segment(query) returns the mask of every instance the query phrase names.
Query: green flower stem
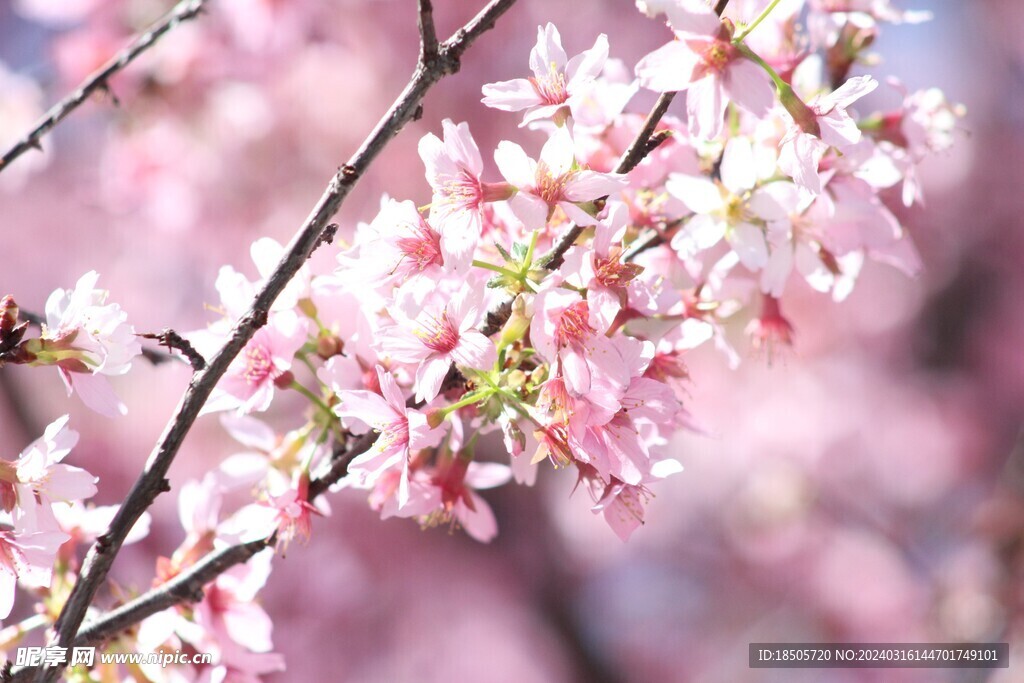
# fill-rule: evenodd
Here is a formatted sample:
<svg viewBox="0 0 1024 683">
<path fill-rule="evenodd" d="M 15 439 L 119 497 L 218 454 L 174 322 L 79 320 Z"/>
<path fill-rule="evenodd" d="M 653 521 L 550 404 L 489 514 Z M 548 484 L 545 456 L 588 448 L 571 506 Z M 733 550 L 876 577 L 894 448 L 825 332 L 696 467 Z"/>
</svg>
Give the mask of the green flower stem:
<svg viewBox="0 0 1024 683">
<path fill-rule="evenodd" d="M 308 399 L 317 407 L 325 413 L 325 415 L 332 419 L 336 417 L 334 413 L 331 409 L 322 399 L 307 388 L 298 382 L 293 380 L 290 386 L 290 388 L 300 393 Z"/>
<path fill-rule="evenodd" d="M 495 272 L 515 280 L 520 281 L 524 279 L 524 275 L 507 269 L 481 260 L 472 260 L 472 266 L 481 268 Z"/>
<path fill-rule="evenodd" d="M 526 255 L 523 261 L 522 273 L 525 278 L 532 266 L 532 261 L 539 235 L 539 231 L 534 230 L 532 233 L 531 238 Z"/>
<path fill-rule="evenodd" d="M 792 91 L 791 87 L 786 83 L 781 78 L 773 68 L 745 44 L 741 42 L 741 38 L 733 41 L 742 54 L 756 63 L 766 71 L 781 94 L 784 91 Z"/>
<path fill-rule="evenodd" d="M 751 24 L 747 25 L 741 33 L 734 39 L 733 43 L 739 43 L 751 33 L 772 11 L 779 4 L 781 0 L 773 0 Z"/>
</svg>

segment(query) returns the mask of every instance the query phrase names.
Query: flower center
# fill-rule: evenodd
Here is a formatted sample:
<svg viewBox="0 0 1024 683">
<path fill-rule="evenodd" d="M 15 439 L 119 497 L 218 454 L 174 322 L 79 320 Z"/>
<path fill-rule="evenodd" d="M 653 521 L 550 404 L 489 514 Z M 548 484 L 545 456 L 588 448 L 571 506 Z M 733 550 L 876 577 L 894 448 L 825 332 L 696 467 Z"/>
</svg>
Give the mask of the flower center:
<svg viewBox="0 0 1024 683">
<path fill-rule="evenodd" d="M 262 383 L 270 376 L 273 370 L 273 365 L 271 355 L 268 349 L 263 346 L 254 346 L 249 348 L 245 352 L 246 368 L 243 375 L 249 385 L 256 385 Z"/>
<path fill-rule="evenodd" d="M 550 207 L 563 199 L 565 187 L 574 174 L 574 172 L 570 171 L 557 177 L 553 174 L 548 166 L 543 162 L 539 162 L 537 167 L 536 176 L 536 183 L 535 194 L 545 201 Z"/>
<path fill-rule="evenodd" d="M 418 225 L 413 226 L 413 235 L 397 239 L 397 245 L 402 254 L 403 260 L 408 259 L 410 263 L 410 270 L 421 272 L 433 264 L 441 265 L 443 261 L 440 245 L 440 234 L 435 232 L 421 219 Z"/>
<path fill-rule="evenodd" d="M 720 75 L 728 64 L 736 58 L 737 50 L 729 41 L 717 39 L 708 42 L 704 41 L 687 42 L 694 52 L 698 53 L 700 60 L 694 69 L 691 80 L 696 81 L 701 79 L 710 74 Z"/>
<path fill-rule="evenodd" d="M 555 341 L 560 348 L 568 346 L 577 346 L 583 343 L 595 330 L 589 324 L 589 308 L 586 301 L 579 301 L 566 308 L 562 313 L 558 321 L 555 333 Z"/>
<path fill-rule="evenodd" d="M 458 330 L 449 318 L 446 310 L 438 317 L 428 317 L 421 325 L 420 329 L 416 331 L 416 335 L 420 338 L 424 345 L 436 352 L 446 354 L 455 349 L 460 339 Z"/>
<path fill-rule="evenodd" d="M 440 189 L 443 204 L 451 205 L 451 209 L 460 210 L 478 209 L 483 201 L 483 193 L 479 179 L 474 176 L 464 169 L 460 169 L 458 176 L 449 176 Z"/>
<path fill-rule="evenodd" d="M 387 451 L 396 447 L 402 447 L 409 443 L 409 432 L 407 419 L 402 418 L 387 425 L 381 432 L 377 441 L 382 452 Z"/>
<path fill-rule="evenodd" d="M 643 271 L 643 267 L 637 264 L 620 262 L 621 247 L 615 246 L 610 249 L 607 257 L 597 257 L 594 262 L 595 276 L 598 282 L 604 287 L 623 287 L 639 275 Z"/>
<path fill-rule="evenodd" d="M 544 76 L 528 78 L 537 94 L 543 101 L 547 105 L 555 105 L 564 103 L 568 98 L 566 84 L 565 75 L 557 70 L 556 66 L 553 62 L 549 68 L 549 72 Z"/>
</svg>

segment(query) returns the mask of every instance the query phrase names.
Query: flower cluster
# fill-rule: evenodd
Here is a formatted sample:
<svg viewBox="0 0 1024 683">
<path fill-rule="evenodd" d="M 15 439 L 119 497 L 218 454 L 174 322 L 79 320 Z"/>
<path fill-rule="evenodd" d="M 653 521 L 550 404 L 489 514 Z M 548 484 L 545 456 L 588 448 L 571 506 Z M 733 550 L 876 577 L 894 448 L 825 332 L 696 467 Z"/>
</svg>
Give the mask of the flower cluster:
<svg viewBox="0 0 1024 683">
<path fill-rule="evenodd" d="M 647 0 L 639 8 L 668 27 L 667 41 L 630 67 L 611 57 L 606 35 L 570 59 L 555 25 L 541 26 L 521 78 L 482 86 L 482 104 L 501 112 L 522 112 L 523 145 L 505 139 L 484 155 L 467 124 L 448 120 L 418 141 L 429 205 L 385 196 L 375 217 L 354 227 L 332 270 L 305 264 L 274 303 L 264 324 L 232 362 L 205 406 L 246 449 L 180 490 L 179 507 L 186 538 L 175 552 L 157 563 L 157 587 L 194 568 L 208 553 L 234 543 L 265 540 L 283 553 L 291 541 L 309 539 L 314 519 L 331 513 L 311 485 L 344 459 L 345 475 L 332 488 L 361 491 L 381 517 L 411 518 L 424 527 L 462 528 L 475 540 L 489 542 L 498 532 L 496 517 L 481 492 L 513 482 L 532 486 L 542 463 L 573 471 L 593 510 L 624 542 L 643 522 L 659 481 L 683 469 L 671 447 L 673 434 L 696 426 L 687 403 L 687 352 L 709 340 L 734 364 L 744 343 L 775 349 L 792 343 L 795 328 L 782 312 L 785 295 L 801 282 L 837 301 L 849 295 L 867 258 L 916 272 L 918 256 L 881 192 L 900 185 L 906 207 L 922 199 L 914 168 L 926 157 L 949 149 L 962 110 L 936 90 L 900 94 L 898 110 L 860 113 L 880 81 L 857 70 L 882 23 L 925 19 L 884 2 L 748 2 L 720 17 L 704 0 Z M 30 338 L 12 298 L 0 302 L 0 362 L 56 366 L 68 388 L 99 413 L 125 413 L 104 376 L 124 374 L 140 350 L 134 331 L 88 272 L 73 290 L 53 293 L 38 338 Z M 10 613 L 15 579 L 45 587 L 62 543 L 88 541 L 98 529 L 53 507 L 92 496 L 95 482 L 86 472 L 60 463 L 77 438 L 61 418 L 14 463 L 0 463 L 0 503 L 13 528 L 0 532 L 0 613 Z M 145 651 L 186 647 L 216 655 L 213 669 L 181 668 L 173 680 L 251 680 L 284 667 L 256 595 L 270 574 L 270 549 L 208 583 L 200 603 L 151 615 L 123 646 Z M 263 237 L 251 249 L 256 279 L 225 265 L 216 281 L 221 317 L 186 338 L 207 359 L 221 349 L 285 253 L 281 244 Z M 667 114 L 648 132 L 645 115 L 627 109 L 640 89 L 685 98 L 685 120 Z M 280 436 L 260 414 L 301 403 L 307 410 Z"/>
<path fill-rule="evenodd" d="M 448 120 L 418 143 L 431 198 L 427 206 L 385 197 L 374 220 L 358 226 L 334 273 L 301 272 L 220 384 L 206 410 L 230 410 L 239 415 L 266 410 L 280 389 L 297 391 L 313 404 L 308 423 L 294 434 L 308 454 L 263 494 L 261 525 L 288 537 L 309 533 L 308 482 L 317 469 L 317 448 L 330 442 L 338 449 L 368 435 L 373 445 L 353 456 L 340 488 L 365 490 L 382 517 L 412 517 L 424 525 L 455 524 L 483 542 L 497 534 L 495 518 L 478 492 L 511 481 L 533 483 L 540 462 L 573 469 L 600 514 L 623 540 L 641 524 L 656 481 L 682 469 L 667 447 L 674 431 L 694 425 L 685 407 L 685 352 L 711 339 L 733 360 L 738 356 L 730 322 L 746 320 L 753 343 L 771 348 L 791 343 L 794 331 L 780 304 L 796 277 L 838 300 L 848 295 L 866 257 L 916 270 L 916 253 L 878 191 L 904 181 L 908 205 L 919 197 L 912 169 L 924 156 L 947 148 L 960 111 L 933 91 L 907 95 L 902 110 L 858 116 L 853 106 L 879 86 L 870 75 L 848 75 L 858 61 L 830 59 L 839 41 L 863 51 L 871 41 L 850 42 L 849 30 L 906 18 L 880 2 L 841 12 L 820 3 L 769 3 L 757 17 L 720 17 L 702 0 L 643 3 L 643 11 L 666 20 L 674 38 L 639 61 L 632 81 L 601 35 L 590 49 L 570 59 L 555 25 L 541 26 L 524 77 L 483 86 L 483 104 L 500 111 L 525 112 L 521 123 L 544 137 L 531 151 L 509 140 L 497 144 L 490 168 L 467 124 Z M 685 93 L 687 120 L 664 117 L 640 165 L 619 163 L 644 120 L 625 108 L 637 89 Z M 192 336 L 198 347 L 218 342 L 258 285 L 227 267 L 217 281 L 227 318 Z M 263 278 L 282 248 L 263 239 L 252 250 Z M 805 13 L 814 32 L 801 38 L 794 20 Z"/>
</svg>

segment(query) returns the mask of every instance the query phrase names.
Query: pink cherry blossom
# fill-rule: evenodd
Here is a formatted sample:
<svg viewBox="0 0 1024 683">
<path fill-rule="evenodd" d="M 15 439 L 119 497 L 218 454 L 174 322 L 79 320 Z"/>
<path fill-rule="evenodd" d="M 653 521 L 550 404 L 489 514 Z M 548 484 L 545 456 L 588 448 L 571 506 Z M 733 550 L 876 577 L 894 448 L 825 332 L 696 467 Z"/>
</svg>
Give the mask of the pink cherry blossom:
<svg viewBox="0 0 1024 683">
<path fill-rule="evenodd" d="M 480 370 L 489 370 L 497 360 L 497 354 L 492 341 L 477 330 L 485 314 L 480 289 L 464 284 L 448 300 L 428 303 L 414 319 L 403 320 L 396 325 L 382 330 L 380 343 L 383 354 L 398 362 L 417 364 L 415 379 L 416 401 L 429 401 L 436 397 L 451 364 Z"/>
<path fill-rule="evenodd" d="M 362 485 L 371 485 L 388 470 L 396 467 L 401 473 L 398 503 L 402 508 L 409 501 L 409 464 L 411 452 L 436 445 L 443 435 L 442 430 L 431 428 L 427 423 L 426 413 L 406 407 L 406 401 L 393 376 L 380 366 L 376 366 L 381 393 L 357 390 L 339 392 L 340 404 L 334 409 L 341 418 L 355 418 L 381 433 L 368 451 L 356 457 L 349 466 L 349 473 Z"/>
<path fill-rule="evenodd" d="M 453 268 L 463 269 L 468 266 L 483 228 L 484 202 L 506 200 L 512 192 L 504 183 L 482 183 L 483 162 L 479 150 L 466 123 L 455 124 L 448 118 L 442 122 L 444 141 L 430 132 L 419 141 L 419 153 L 426 170 L 426 178 L 433 191 L 430 215 L 431 220 L 441 232 L 441 243 L 446 253 L 451 255 Z"/>
<path fill-rule="evenodd" d="M 689 131 L 697 138 L 715 138 L 722 132 L 726 105 L 731 101 L 758 117 L 765 117 L 774 103 L 774 95 L 770 78 L 762 68 L 745 56 L 732 42 L 731 25 L 723 24 L 708 5 L 699 0 L 687 0 L 663 8 L 669 14 L 669 22 L 677 38 L 646 56 L 637 64 L 636 73 L 643 87 L 659 92 L 686 91 Z"/>
<path fill-rule="evenodd" d="M 581 262 L 578 267 L 580 285 L 588 291 L 587 297 L 591 326 L 600 329 L 611 329 L 620 311 L 632 309 L 644 313 L 655 312 L 651 291 L 639 276 L 645 270 L 640 265 L 622 261 L 623 250 L 621 241 L 629 218 L 629 210 L 623 203 L 615 203 L 608 208 L 608 220 L 597 223 L 591 249 L 575 251 L 571 260 L 581 257 Z M 567 258 L 566 271 L 574 269 Z"/>
<path fill-rule="evenodd" d="M 600 75 L 608 55 L 608 41 L 604 34 L 599 35 L 593 47 L 568 60 L 558 30 L 552 23 L 538 28 L 537 42 L 530 55 L 530 66 L 533 72 L 532 77 L 494 83 L 483 86 L 483 104 L 504 111 L 516 111 L 527 110 L 522 125 L 541 119 L 551 118 L 560 126 L 570 114 L 575 119 L 579 111 L 586 103 L 593 89 L 593 82 Z"/>
<path fill-rule="evenodd" d="M 628 369 L 619 351 L 602 331 L 591 326 L 589 304 L 578 293 L 551 287 L 538 294 L 535 304 L 536 313 L 530 329 L 530 341 L 544 360 L 558 364 L 559 373 L 565 378 L 568 389 L 578 395 L 588 394 L 595 373 L 604 376 L 614 385 L 623 386 L 628 383 Z"/>
<path fill-rule="evenodd" d="M 57 551 L 68 538 L 67 534 L 54 530 L 32 530 L 21 527 L 16 521 L 13 529 L 0 531 L 0 619 L 7 619 L 13 607 L 17 581 L 36 588 L 45 588 L 50 586 L 53 565 Z"/>
<path fill-rule="evenodd" d="M 240 413 L 265 411 L 272 402 L 275 391 L 275 383 L 285 377 L 291 366 L 296 353 L 307 340 L 307 323 L 289 310 L 271 315 L 266 326 L 258 330 L 231 364 L 203 409 L 204 413 L 225 410 L 236 410 Z M 193 342 L 201 353 L 215 352 L 221 341 L 220 336 L 201 333 L 191 335 Z"/>
<path fill-rule="evenodd" d="M 0 502 L 5 512 L 12 512 L 27 529 L 52 530 L 57 527 L 51 508 L 53 503 L 68 503 L 85 499 L 95 495 L 97 478 L 82 469 L 61 463 L 78 441 L 78 433 L 66 427 L 70 418 L 66 415 L 57 419 L 46 428 L 44 435 L 25 448 L 14 462 L 0 461 Z"/>
<path fill-rule="evenodd" d="M 105 304 L 109 292 L 95 288 L 99 275 L 93 270 L 81 277 L 72 291 L 57 288 L 46 302 L 46 325 L 39 340 L 29 342 L 26 349 L 35 356 L 34 365 L 56 365 L 65 384 L 69 397 L 74 389 L 88 407 L 106 416 L 122 415 L 127 412 L 125 405 L 117 398 L 104 376 L 123 375 L 130 370 L 133 359 L 141 353 L 141 346 L 131 325 L 127 323 L 127 316 L 117 304 Z"/>
<path fill-rule="evenodd" d="M 396 287 L 413 292 L 432 289 L 435 281 L 441 277 L 445 264 L 445 253 L 440 232 L 424 219 L 411 201 L 399 202 L 388 198 L 372 222 L 359 232 L 359 241 L 349 252 L 339 255 L 339 276 L 347 284 L 366 284 L 385 288 Z"/>
<path fill-rule="evenodd" d="M 861 131 L 846 110 L 852 103 L 876 89 L 878 82 L 868 76 L 859 76 L 850 79 L 834 92 L 813 99 L 805 105 L 799 102 L 785 101 L 794 121 L 779 144 L 779 167 L 794 179 L 796 183 L 816 193 L 821 192 L 821 182 L 818 171 L 821 160 L 827 150 L 832 146 L 842 153 L 861 139 Z"/>
<path fill-rule="evenodd" d="M 753 271 L 760 270 L 767 261 L 768 255 L 764 229 L 760 224 L 764 221 L 785 216 L 785 212 L 777 204 L 766 187 L 760 187 L 753 149 L 750 141 L 744 138 L 733 138 L 726 144 L 720 168 L 721 180 L 717 182 L 707 177 L 672 174 L 664 187 L 694 212 L 672 239 L 671 245 L 682 257 L 687 258 L 713 247 L 725 238 L 744 266 Z"/>
<path fill-rule="evenodd" d="M 581 169 L 577 165 L 573 140 L 566 129 L 562 128 L 555 131 L 543 146 L 538 162 L 529 158 L 520 146 L 508 141 L 501 141 L 495 153 L 495 161 L 506 180 L 519 190 L 510 201 L 511 208 L 528 230 L 543 230 L 556 208 L 561 208 L 569 219 L 580 225 L 592 225 L 596 223 L 594 216 L 578 206 L 625 188 L 625 181 L 620 175 Z"/>
</svg>

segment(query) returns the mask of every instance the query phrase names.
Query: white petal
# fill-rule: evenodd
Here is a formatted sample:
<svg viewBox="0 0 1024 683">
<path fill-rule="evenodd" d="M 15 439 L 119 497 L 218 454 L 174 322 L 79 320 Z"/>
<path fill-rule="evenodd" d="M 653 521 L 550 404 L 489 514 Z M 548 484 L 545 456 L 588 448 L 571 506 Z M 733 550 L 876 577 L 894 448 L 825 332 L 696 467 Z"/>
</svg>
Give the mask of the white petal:
<svg viewBox="0 0 1024 683">
<path fill-rule="evenodd" d="M 711 214 L 724 208 L 724 202 L 718 186 L 708 178 L 703 176 L 692 176 L 680 174 L 671 174 L 665 184 L 666 190 L 685 204 L 688 209 L 698 214 Z"/>
</svg>

